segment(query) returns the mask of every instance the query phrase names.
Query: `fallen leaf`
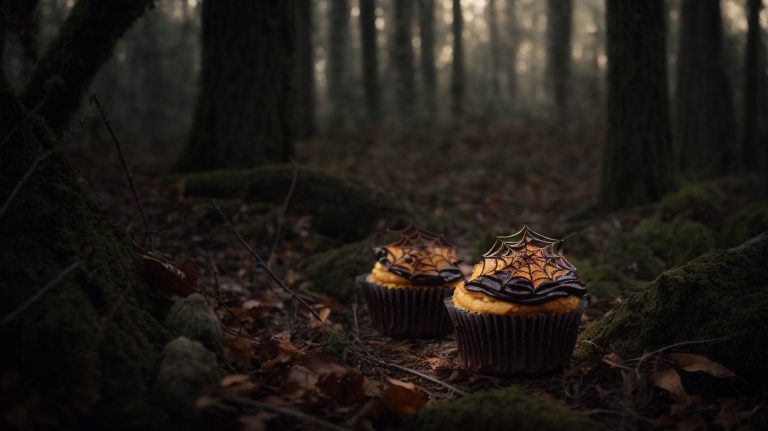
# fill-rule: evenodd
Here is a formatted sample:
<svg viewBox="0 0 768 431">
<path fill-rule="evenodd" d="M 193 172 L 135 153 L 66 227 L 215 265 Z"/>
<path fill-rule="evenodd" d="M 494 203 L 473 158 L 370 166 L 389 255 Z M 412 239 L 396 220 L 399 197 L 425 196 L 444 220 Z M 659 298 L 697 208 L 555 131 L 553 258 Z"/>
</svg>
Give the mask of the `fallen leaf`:
<svg viewBox="0 0 768 431">
<path fill-rule="evenodd" d="M 412 415 L 422 408 L 429 400 L 428 396 L 417 388 L 414 384 L 394 379 L 388 379 L 390 384 L 384 391 L 381 398 L 376 402 L 372 408 L 372 415 L 377 419 L 381 419 L 387 416 L 395 416 L 401 418 Z"/>
<path fill-rule="evenodd" d="M 676 370 L 672 368 L 655 372 L 650 375 L 651 382 L 658 387 L 667 391 L 678 403 L 687 404 L 691 402 L 691 396 L 686 391 L 682 384 L 679 374 Z"/>
<path fill-rule="evenodd" d="M 677 365 L 684 370 L 690 372 L 704 372 L 714 377 L 721 378 L 733 378 L 737 375 L 724 366 L 703 356 L 689 353 L 672 353 L 670 356 Z"/>
<path fill-rule="evenodd" d="M 197 293 L 197 272 L 192 264 L 187 262 L 181 263 L 178 267 L 157 255 L 143 250 L 139 250 L 142 272 L 147 282 L 157 289 L 162 289 L 179 296 L 186 296 Z"/>
</svg>

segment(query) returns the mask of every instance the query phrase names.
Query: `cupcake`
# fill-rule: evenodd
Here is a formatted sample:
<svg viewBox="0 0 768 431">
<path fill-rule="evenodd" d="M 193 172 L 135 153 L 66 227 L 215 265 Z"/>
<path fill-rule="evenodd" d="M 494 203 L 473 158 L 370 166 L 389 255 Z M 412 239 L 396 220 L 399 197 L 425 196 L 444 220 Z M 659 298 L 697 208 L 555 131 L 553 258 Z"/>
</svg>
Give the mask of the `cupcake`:
<svg viewBox="0 0 768 431">
<path fill-rule="evenodd" d="M 444 299 L 450 296 L 456 284 L 460 282 L 463 276 L 457 264 L 456 248 L 441 236 L 410 224 L 406 229 L 391 232 L 399 237 L 397 241 L 374 249 L 377 260 L 370 272 L 356 277 L 365 295 L 370 311 L 372 326 L 383 334 L 395 337 L 428 337 L 446 335 L 452 331 L 451 322 L 444 305 Z"/>
<path fill-rule="evenodd" d="M 576 269 L 560 252 L 561 242 L 541 235 L 524 226 L 520 231 L 512 235 L 498 238 L 494 245 L 474 267 L 471 275 L 456 287 L 453 297 L 445 301 L 455 329 L 460 363 L 464 368 L 481 373 L 494 375 L 541 374 L 558 371 L 570 360 L 575 344 L 581 314 L 588 298 L 584 284 L 578 279 Z"/>
</svg>

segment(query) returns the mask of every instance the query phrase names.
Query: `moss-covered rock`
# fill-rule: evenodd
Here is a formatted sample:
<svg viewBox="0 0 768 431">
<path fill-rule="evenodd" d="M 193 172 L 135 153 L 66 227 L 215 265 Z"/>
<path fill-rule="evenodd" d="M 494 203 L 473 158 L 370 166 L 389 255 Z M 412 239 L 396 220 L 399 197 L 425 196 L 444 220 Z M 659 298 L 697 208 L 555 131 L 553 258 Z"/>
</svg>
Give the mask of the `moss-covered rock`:
<svg viewBox="0 0 768 431">
<path fill-rule="evenodd" d="M 355 282 L 355 277 L 370 270 L 375 262 L 371 241 L 366 240 L 350 244 L 318 254 L 309 259 L 303 269 L 303 275 L 314 283 L 311 289 L 339 299 L 346 300 L 352 299 L 359 288 Z"/>
<path fill-rule="evenodd" d="M 611 266 L 638 279 L 645 280 L 651 280 L 663 271 L 666 266 L 664 262 L 656 256 L 650 248 L 640 239 L 636 236 L 631 234 L 619 233 L 609 240 L 605 256 L 606 262 Z"/>
<path fill-rule="evenodd" d="M 185 337 L 199 342 L 212 351 L 220 355 L 223 351 L 222 332 L 219 320 L 204 298 L 198 294 L 194 294 L 175 303 L 169 312 L 164 322 L 166 328 L 173 337 Z"/>
<path fill-rule="evenodd" d="M 578 268 L 578 273 L 581 280 L 585 283 L 590 295 L 594 299 L 613 298 L 621 296 L 641 286 L 643 282 L 631 278 L 627 276 L 622 272 L 613 267 L 603 264 L 592 265 L 585 261 L 578 259 L 570 259 L 573 264 Z"/>
<path fill-rule="evenodd" d="M 713 183 L 693 183 L 685 186 L 663 198 L 657 208 L 656 217 L 663 222 L 670 221 L 676 218 L 682 218 L 697 221 L 710 226 L 716 226 L 722 217 L 722 210 L 725 198 L 723 191 Z"/>
<path fill-rule="evenodd" d="M 168 410 L 181 414 L 188 415 L 194 411 L 194 403 L 198 398 L 211 392 L 217 387 L 223 373 L 216 360 L 215 354 L 207 349 L 200 343 L 183 337 L 179 337 L 167 344 L 163 350 L 155 388 L 159 397 Z"/>
<path fill-rule="evenodd" d="M 762 387 L 768 385 L 768 309 L 768 233 L 735 248 L 715 251 L 700 257 L 683 266 L 665 272 L 646 287 L 632 292 L 618 308 L 588 328 L 581 337 L 618 353 L 624 357 L 635 357 L 647 352 L 682 341 L 703 340 L 727 337 L 724 341 L 702 343 L 686 346 L 686 350 L 702 354 L 731 368 L 739 375 Z M 599 353 L 592 344 L 582 343 L 576 351 L 576 357 L 585 360 Z"/>
<path fill-rule="evenodd" d="M 634 231 L 633 236 L 650 248 L 656 256 L 662 260 L 667 268 L 685 263 L 696 257 L 713 250 L 717 245 L 716 235 L 713 230 L 702 223 L 678 217 L 668 222 L 664 222 L 653 219 L 640 224 Z"/>
<path fill-rule="evenodd" d="M 731 247 L 741 243 L 763 232 L 768 231 L 768 202 L 762 202 L 743 209 L 734 214 L 727 219 L 720 239 L 722 246 Z"/>
<path fill-rule="evenodd" d="M 385 190 L 357 177 L 335 175 L 316 168 L 300 167 L 295 188 L 290 205 L 292 210 L 312 215 L 314 228 L 324 235 L 347 240 L 359 240 L 369 235 L 384 223 L 389 226 L 403 224 L 411 218 L 412 212 L 400 201 Z M 242 198 L 249 201 L 282 204 L 288 194 L 293 178 L 294 167 L 290 165 L 272 165 L 249 170 L 231 170 L 175 176 L 168 181 L 183 181 L 186 195 L 218 198 Z"/>
<path fill-rule="evenodd" d="M 577 413 L 555 400 L 531 395 L 516 386 L 507 388 L 477 393 L 462 398 L 430 404 L 409 419 L 407 429 L 423 431 L 470 430 L 499 430 L 506 429 L 520 431 L 538 431 L 561 430 L 575 431 L 598 430 L 604 429 L 601 425 L 585 416 Z"/>
</svg>

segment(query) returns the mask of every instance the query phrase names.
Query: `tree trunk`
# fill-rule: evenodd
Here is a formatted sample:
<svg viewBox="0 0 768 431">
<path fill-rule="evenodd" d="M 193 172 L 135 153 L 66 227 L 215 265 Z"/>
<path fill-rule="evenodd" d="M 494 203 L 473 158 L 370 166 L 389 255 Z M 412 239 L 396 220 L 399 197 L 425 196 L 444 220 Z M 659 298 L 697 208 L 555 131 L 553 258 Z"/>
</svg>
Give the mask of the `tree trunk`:
<svg viewBox="0 0 768 431">
<path fill-rule="evenodd" d="M 44 55 L 36 65 L 23 94 L 24 105 L 29 109 L 35 109 L 55 131 L 60 132 L 66 127 L 69 120 L 79 107 L 82 95 L 87 89 L 100 67 L 109 59 L 118 40 L 144 12 L 154 2 L 151 0 L 78 0 L 62 25 L 57 38 L 51 44 Z"/>
<path fill-rule="evenodd" d="M 298 139 L 308 139 L 315 133 L 314 62 L 312 39 L 312 0 L 295 0 L 295 13 L 296 45 L 294 61 L 294 129 Z"/>
<path fill-rule="evenodd" d="M 362 55 L 362 67 L 363 83 L 365 95 L 365 100 L 369 121 L 374 122 L 378 121 L 380 113 L 380 93 L 378 63 L 377 32 L 375 22 L 376 18 L 375 11 L 375 0 L 360 0 L 360 16 Z"/>
<path fill-rule="evenodd" d="M 506 5 L 507 48 L 505 51 L 506 55 L 507 89 L 512 106 L 517 105 L 518 90 L 517 87 L 517 69 L 516 71 L 520 34 L 517 21 L 516 4 L 516 0 L 507 0 Z"/>
<path fill-rule="evenodd" d="M 747 15 L 748 27 L 744 71 L 744 124 L 742 148 L 742 160 L 745 167 L 749 169 L 757 169 L 759 162 L 759 120 L 761 116 L 760 96 L 762 92 L 763 81 L 762 46 L 762 32 L 760 24 L 760 12 L 762 8 L 762 0 L 747 0 Z"/>
<path fill-rule="evenodd" d="M 680 37 L 676 89 L 677 119 L 676 140 L 683 174 L 692 179 L 703 179 L 723 174 L 732 169 L 736 161 L 736 146 L 733 139 L 733 133 L 735 122 L 730 91 L 723 58 L 720 0 L 683 0 L 680 15 Z"/>
<path fill-rule="evenodd" d="M 461 0 L 453 0 L 453 19 L 452 23 L 453 45 L 452 78 L 451 84 L 452 106 L 452 112 L 455 117 L 459 118 L 463 116 L 464 110 L 465 77 L 463 51 L 463 19 L 461 5 Z"/>
<path fill-rule="evenodd" d="M 293 147 L 289 124 L 291 107 L 289 89 L 291 80 L 292 34 L 294 5 L 291 1 L 273 0 L 256 2 L 247 0 L 231 1 L 204 0 L 202 10 L 202 61 L 201 82 L 191 135 L 186 148 L 178 160 L 177 169 L 181 171 L 196 171 L 229 168 L 247 168 L 269 163 L 284 162 L 293 155 Z"/>
<path fill-rule="evenodd" d="M 348 0 L 331 0 L 329 4 L 329 30 L 328 63 L 328 95 L 330 103 L 330 124 L 333 129 L 342 128 L 346 119 L 346 74 L 346 56 L 349 40 L 349 19 L 350 13 Z"/>
<path fill-rule="evenodd" d="M 573 12 L 573 0 L 547 0 L 547 48 L 546 75 L 551 104 L 554 108 L 558 121 L 562 123 L 567 119 L 570 91 L 571 36 Z"/>
<path fill-rule="evenodd" d="M 496 0 L 489 0 L 486 6 L 488 23 L 490 51 L 489 54 L 490 75 L 489 80 L 489 91 L 487 95 L 486 108 L 486 115 L 489 117 L 495 117 L 501 113 L 501 86 L 500 82 L 501 64 L 501 53 L 499 37 L 496 4 Z"/>
<path fill-rule="evenodd" d="M 608 82 L 606 140 L 604 149 L 600 201 L 602 209 L 628 207 L 654 201 L 673 189 L 677 178 L 670 130 L 664 9 L 662 0 L 607 0 L 607 32 Z"/>
<path fill-rule="evenodd" d="M 436 100 L 437 77 L 436 70 L 434 50 L 434 26 L 435 6 L 433 0 L 419 0 L 420 27 L 421 55 L 421 69 L 424 105 L 425 111 L 427 116 L 432 119 L 437 109 Z"/>
<path fill-rule="evenodd" d="M 415 96 L 414 56 L 412 42 L 413 4 L 412 0 L 394 0 L 394 34 L 393 61 L 396 73 L 395 90 L 396 105 L 401 121 L 408 122 L 413 120 Z"/>
</svg>

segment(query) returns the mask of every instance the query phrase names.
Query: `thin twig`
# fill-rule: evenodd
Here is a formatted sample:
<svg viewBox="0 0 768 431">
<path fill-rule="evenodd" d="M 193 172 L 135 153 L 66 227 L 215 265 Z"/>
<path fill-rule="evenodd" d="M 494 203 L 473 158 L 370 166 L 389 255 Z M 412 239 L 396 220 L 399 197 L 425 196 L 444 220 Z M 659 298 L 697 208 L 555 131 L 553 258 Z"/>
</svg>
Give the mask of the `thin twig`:
<svg viewBox="0 0 768 431">
<path fill-rule="evenodd" d="M 138 206 L 144 225 L 144 238 L 141 245 L 147 245 L 150 251 L 154 251 L 152 240 L 153 232 L 150 227 L 149 221 L 140 198 L 137 191 L 133 180 L 133 176 L 128 166 L 118 139 L 100 102 L 96 95 L 92 93 L 91 101 L 96 105 L 104 123 L 107 128 L 116 147 L 121 164 L 126 176 L 134 198 Z"/>
<path fill-rule="evenodd" d="M 316 417 L 300 411 L 281 406 L 266 403 L 239 397 L 233 397 L 229 398 L 225 398 L 225 400 L 239 404 L 271 411 L 282 415 L 292 417 L 299 420 L 316 425 L 318 425 L 334 431 L 351 431 L 351 428 L 346 427 L 335 424 Z"/>
<path fill-rule="evenodd" d="M 298 165 L 294 159 L 293 161 L 293 172 L 292 181 L 278 217 L 276 229 L 273 242 L 268 254 L 267 263 L 271 264 L 274 253 L 277 248 L 280 238 L 285 215 L 289 204 L 294 193 L 298 177 Z"/>
<path fill-rule="evenodd" d="M 465 391 L 464 391 L 438 379 L 413 369 L 379 359 L 373 356 L 366 350 L 364 350 L 365 355 L 357 355 L 362 359 L 367 360 L 380 365 L 398 370 L 403 372 L 408 373 L 444 387 L 457 394 L 463 396 L 470 395 Z"/>
<path fill-rule="evenodd" d="M 325 325 L 328 325 L 310 305 L 283 282 L 262 259 L 245 240 L 240 234 L 230 220 L 226 216 L 218 205 L 213 199 L 211 203 L 225 222 L 230 230 L 255 260 L 258 267 L 264 270 L 280 287 L 286 291 L 302 305 L 316 318 Z"/>
<path fill-rule="evenodd" d="M 26 114 L 10 131 L 0 144 L 0 149 L 2 149 L 5 145 L 15 134 L 30 118 L 34 116 L 47 99 L 47 94 L 41 101 L 30 110 Z"/>
<path fill-rule="evenodd" d="M 3 205 L 0 209 L 0 219 L 8 208 L 10 204 L 16 196 L 20 189 L 26 182 L 30 177 L 40 162 L 42 161 L 52 154 L 56 150 L 50 150 L 34 160 L 34 161 L 30 167 L 21 179 L 14 188 L 11 193 L 8 197 Z"/>
<path fill-rule="evenodd" d="M 643 359 L 654 355 L 674 348 L 688 345 L 703 344 L 715 342 L 724 341 L 732 337 L 726 336 L 722 337 L 708 339 L 698 340 L 684 341 L 672 344 L 642 355 L 642 356 L 635 358 L 629 359 L 622 362 L 625 363 L 635 361 L 639 361 Z"/>
<path fill-rule="evenodd" d="M 63 270 L 34 295 L 19 306 L 13 311 L 4 317 L 0 322 L 0 327 L 4 326 L 12 321 L 32 305 L 39 300 L 50 290 L 56 286 L 61 282 L 73 271 L 81 265 L 76 261 Z"/>
<path fill-rule="evenodd" d="M 217 300 L 221 302 L 222 301 L 222 297 L 219 284 L 218 274 L 218 270 L 215 263 L 211 257 L 210 253 L 206 253 L 208 262 L 211 270 L 214 281 L 213 288 L 214 286 L 214 293 Z"/>
</svg>

